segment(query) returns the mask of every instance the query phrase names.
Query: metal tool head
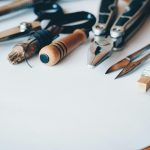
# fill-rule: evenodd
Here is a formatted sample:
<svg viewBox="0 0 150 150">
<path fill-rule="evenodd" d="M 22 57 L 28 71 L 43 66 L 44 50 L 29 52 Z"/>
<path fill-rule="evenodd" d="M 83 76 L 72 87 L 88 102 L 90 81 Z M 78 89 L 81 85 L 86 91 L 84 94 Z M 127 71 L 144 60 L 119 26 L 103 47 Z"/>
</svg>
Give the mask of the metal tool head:
<svg viewBox="0 0 150 150">
<path fill-rule="evenodd" d="M 129 63 L 119 74 L 116 78 L 116 79 L 121 77 L 129 73 L 137 68 L 143 63 L 150 58 L 150 53 L 146 55 L 140 59 L 136 61 L 132 62 Z"/>
<path fill-rule="evenodd" d="M 110 67 L 106 72 L 105 74 L 111 73 L 115 71 L 119 70 L 125 67 L 130 63 L 130 59 L 126 58 L 124 59 L 123 59 Z"/>
<path fill-rule="evenodd" d="M 128 64 L 118 75 L 115 79 L 117 79 L 124 76 L 132 71 L 138 67 L 139 63 L 135 62 L 132 62 Z"/>
<path fill-rule="evenodd" d="M 113 44 L 111 40 L 112 39 L 108 37 L 108 38 L 103 37 L 101 36 L 102 37 L 97 36 L 96 38 L 91 41 L 91 45 L 88 56 L 88 65 L 91 69 L 92 68 L 96 66 L 104 61 L 109 57 L 111 56 L 112 52 Z"/>
<path fill-rule="evenodd" d="M 45 20 L 49 21 L 48 22 L 47 26 L 43 28 L 46 29 L 51 26 L 54 25 L 54 21 L 56 21 L 56 17 L 58 21 L 58 19 L 57 17 L 64 14 L 63 10 L 62 9 L 58 4 L 52 3 L 51 4 L 51 0 L 45 0 L 47 1 L 39 0 L 35 0 L 36 2 L 34 6 L 34 12 L 37 16 L 37 19 L 32 22 L 28 23 L 29 22 L 24 22 L 17 26 L 6 30 L 1 32 L 0 33 L 0 42 L 8 40 L 11 40 L 17 38 L 28 36 L 32 33 L 30 32 L 41 30 L 39 29 L 43 29 L 41 22 Z M 52 21 L 52 25 L 51 23 Z"/>
<path fill-rule="evenodd" d="M 142 63 L 146 61 L 146 60 L 150 58 L 150 54 L 144 55 L 145 56 L 140 59 L 137 59 L 140 57 L 146 52 L 150 50 L 150 44 L 149 44 L 139 50 L 133 53 L 120 61 L 110 67 L 106 72 L 106 74 L 111 73 L 120 69 L 123 69 L 120 73 L 116 78 L 122 77 L 123 76 L 127 74 L 136 68 Z"/>
<path fill-rule="evenodd" d="M 32 32 L 30 31 L 35 31 L 41 29 L 41 27 L 40 22 L 36 21 L 29 23 L 28 22 L 24 22 L 20 24 L 20 25 L 9 29 L 4 31 L 0 32 L 0 42 L 2 42 L 8 40 L 14 39 L 16 38 L 25 36 L 30 34 Z"/>
</svg>

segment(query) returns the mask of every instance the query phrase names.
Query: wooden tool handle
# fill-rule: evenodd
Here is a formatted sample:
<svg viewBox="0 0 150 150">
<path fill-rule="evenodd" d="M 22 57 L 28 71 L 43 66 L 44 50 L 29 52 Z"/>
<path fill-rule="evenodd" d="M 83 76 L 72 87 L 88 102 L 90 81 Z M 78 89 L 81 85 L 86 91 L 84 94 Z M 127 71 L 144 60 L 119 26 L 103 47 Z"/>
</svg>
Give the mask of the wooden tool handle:
<svg viewBox="0 0 150 150">
<path fill-rule="evenodd" d="M 40 58 L 42 62 L 50 66 L 55 65 L 57 63 L 76 48 L 87 40 L 87 36 L 84 30 L 80 29 L 75 30 L 72 34 L 71 34 L 65 37 L 58 41 L 54 42 L 51 44 L 43 48 L 42 49 L 40 52 Z"/>
<path fill-rule="evenodd" d="M 11 3 L 0 7 L 0 16 L 11 12 L 14 11 L 24 8 L 29 7 L 33 5 L 33 0 L 17 0 Z"/>
</svg>

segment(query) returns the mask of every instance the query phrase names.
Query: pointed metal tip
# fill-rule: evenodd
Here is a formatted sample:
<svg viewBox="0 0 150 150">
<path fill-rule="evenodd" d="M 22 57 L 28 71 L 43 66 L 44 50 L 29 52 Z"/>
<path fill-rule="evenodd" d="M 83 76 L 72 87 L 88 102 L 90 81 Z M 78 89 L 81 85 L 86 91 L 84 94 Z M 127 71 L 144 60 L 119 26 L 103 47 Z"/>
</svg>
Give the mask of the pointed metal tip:
<svg viewBox="0 0 150 150">
<path fill-rule="evenodd" d="M 117 76 L 115 79 L 115 80 L 121 77 Z"/>
<path fill-rule="evenodd" d="M 121 77 L 125 75 L 123 74 L 122 73 L 122 72 L 114 79 L 122 78 Z"/>
<path fill-rule="evenodd" d="M 111 69 L 110 68 L 104 73 L 107 74 L 111 73 Z"/>
</svg>

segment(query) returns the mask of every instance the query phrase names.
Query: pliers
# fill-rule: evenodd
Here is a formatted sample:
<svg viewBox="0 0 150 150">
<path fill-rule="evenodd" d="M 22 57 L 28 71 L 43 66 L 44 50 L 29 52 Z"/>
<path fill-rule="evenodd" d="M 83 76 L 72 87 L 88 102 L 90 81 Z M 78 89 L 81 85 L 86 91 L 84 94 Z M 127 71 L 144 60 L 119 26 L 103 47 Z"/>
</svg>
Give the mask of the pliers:
<svg viewBox="0 0 150 150">
<path fill-rule="evenodd" d="M 94 26 L 93 30 L 94 34 L 94 37 L 91 42 L 90 50 L 88 56 L 88 65 L 92 67 L 96 66 L 111 56 L 113 51 L 117 51 L 122 49 L 122 48 L 126 42 L 137 30 L 147 17 L 149 13 L 148 13 L 150 4 L 150 0 L 131 0 L 128 6 L 125 7 L 125 11 L 120 15 L 118 17 L 118 0 L 102 0 L 100 9 L 99 14 L 99 19 L 98 23 Z"/>
</svg>

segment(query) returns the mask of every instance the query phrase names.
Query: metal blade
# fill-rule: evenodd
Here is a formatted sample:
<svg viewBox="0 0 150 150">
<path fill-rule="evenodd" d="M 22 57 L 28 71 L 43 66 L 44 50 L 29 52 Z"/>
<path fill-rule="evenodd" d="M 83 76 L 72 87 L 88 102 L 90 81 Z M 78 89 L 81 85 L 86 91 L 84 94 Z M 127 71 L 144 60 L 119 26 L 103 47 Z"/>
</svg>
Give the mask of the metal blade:
<svg viewBox="0 0 150 150">
<path fill-rule="evenodd" d="M 126 58 L 122 60 L 113 65 L 107 70 L 105 74 L 111 73 L 118 70 L 123 68 L 127 66 L 130 62 L 130 60 Z"/>
<path fill-rule="evenodd" d="M 134 62 L 131 62 L 128 66 L 123 69 L 115 79 L 117 79 L 123 76 L 124 76 L 135 69 L 137 66 Z"/>
<path fill-rule="evenodd" d="M 126 67 L 130 62 L 138 58 L 139 57 L 141 56 L 139 55 L 143 55 L 141 54 L 148 50 L 150 50 L 150 44 L 147 45 L 143 48 L 131 54 L 122 60 L 118 62 L 109 68 L 106 72 L 106 74 L 113 72 Z"/>
<path fill-rule="evenodd" d="M 18 37 L 24 36 L 28 34 L 32 31 L 36 30 L 41 29 L 41 27 L 40 22 L 36 21 L 35 21 L 31 23 L 28 23 L 24 22 L 20 24 L 21 25 L 13 28 L 10 28 L 10 29 L 0 32 L 0 42 L 8 40 L 17 38 Z"/>
<path fill-rule="evenodd" d="M 137 51 L 133 53 L 126 57 L 128 58 L 132 61 L 133 61 L 139 57 L 145 52 L 150 50 L 150 44 L 147 44 L 146 46 Z"/>
<path fill-rule="evenodd" d="M 148 54 L 142 58 L 134 62 L 130 62 L 119 74 L 116 78 L 116 79 L 121 77 L 127 74 L 132 71 L 138 67 L 139 67 L 139 65 L 143 63 L 150 58 L 150 53 Z"/>
<path fill-rule="evenodd" d="M 99 40 L 96 39 L 95 41 L 95 39 L 91 41 L 91 45 L 88 57 L 88 66 L 92 67 L 92 68 L 96 66 L 104 61 L 109 57 L 110 57 L 112 53 L 113 45 L 111 41 L 111 39 L 103 37 L 99 37 Z"/>
</svg>

